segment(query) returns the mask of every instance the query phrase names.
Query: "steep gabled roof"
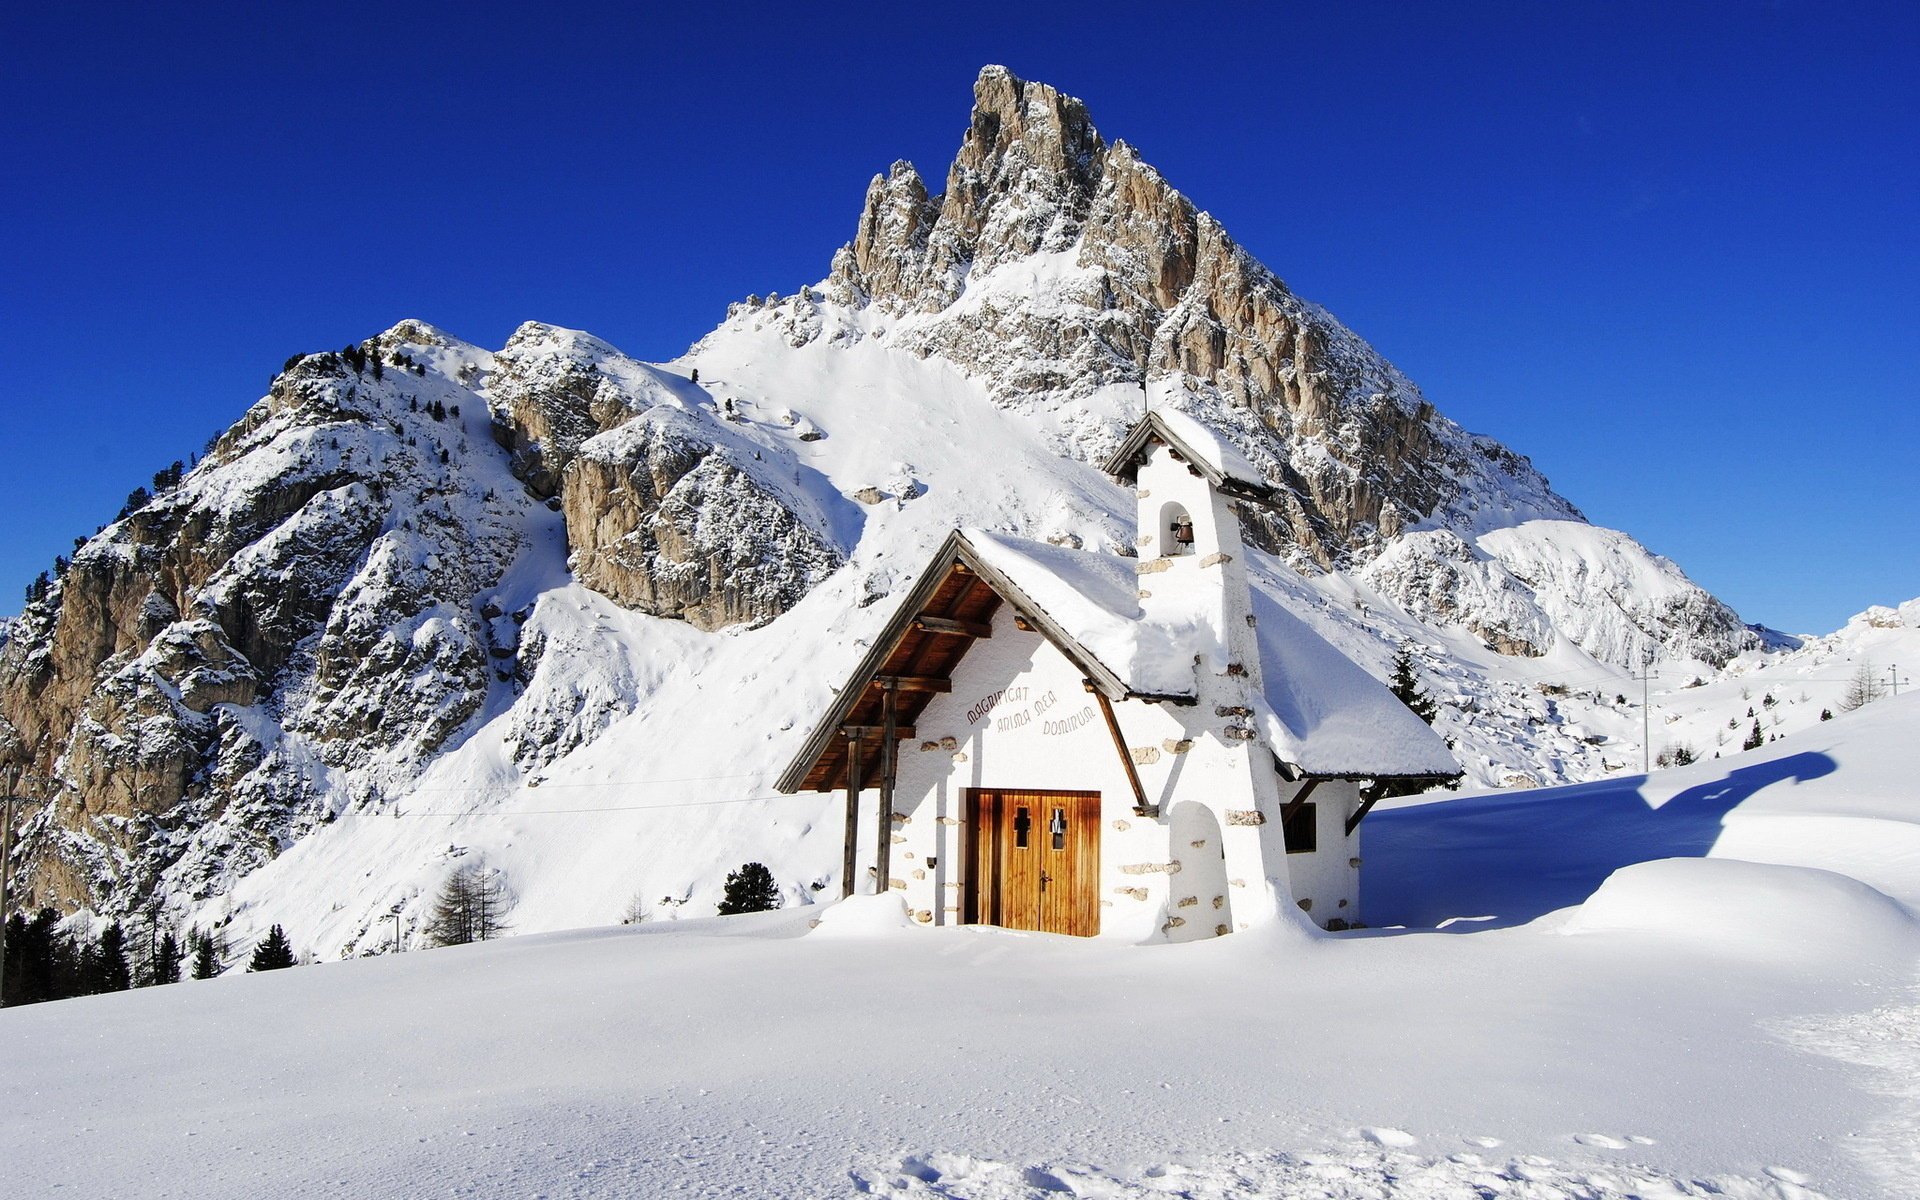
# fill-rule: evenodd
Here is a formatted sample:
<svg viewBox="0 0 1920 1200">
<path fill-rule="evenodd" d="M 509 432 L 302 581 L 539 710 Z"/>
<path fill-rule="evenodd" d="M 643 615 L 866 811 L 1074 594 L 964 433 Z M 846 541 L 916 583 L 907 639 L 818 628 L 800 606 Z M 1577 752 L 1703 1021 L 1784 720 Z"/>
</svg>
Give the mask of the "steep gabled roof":
<svg viewBox="0 0 1920 1200">
<path fill-rule="evenodd" d="M 1264 501 L 1273 500 L 1279 492 L 1238 450 L 1212 430 L 1184 412 L 1162 408 L 1149 411 L 1131 430 L 1103 468 L 1108 474 L 1133 482 L 1149 448 L 1156 443 L 1166 445 L 1186 464 L 1207 479 L 1214 488 L 1226 494 Z"/>
<path fill-rule="evenodd" d="M 880 761 L 885 691 L 894 688 L 896 726 L 908 729 L 934 696 L 950 689 L 952 673 L 1003 602 L 1060 650 L 1105 696 L 1190 703 L 1196 695 L 1195 648 L 1181 642 L 1175 632 L 1141 617 L 1134 560 L 969 529 L 947 538 L 777 784 L 782 792 L 835 790 L 846 785 L 854 743 L 859 743 L 864 783 Z M 1257 586 L 1253 592 L 1264 687 L 1256 720 L 1262 737 L 1291 775 L 1321 778 L 1446 778 L 1460 773 L 1444 742 L 1381 684 Z"/>
<path fill-rule="evenodd" d="M 890 686 L 895 690 L 895 725 L 908 728 L 935 695 L 950 689 L 951 673 L 974 641 L 983 635 L 1002 602 L 1011 605 L 1026 623 L 1049 639 L 1103 693 L 1113 700 L 1135 695 L 1126 678 L 1086 645 L 1001 568 L 1011 561 L 996 543 L 1016 540 L 957 530 L 944 541 L 776 785 L 781 792 L 834 790 L 846 785 L 854 743 L 859 742 L 863 779 L 880 760 L 885 695 Z M 988 544 L 990 553 L 983 554 L 975 539 Z"/>
</svg>

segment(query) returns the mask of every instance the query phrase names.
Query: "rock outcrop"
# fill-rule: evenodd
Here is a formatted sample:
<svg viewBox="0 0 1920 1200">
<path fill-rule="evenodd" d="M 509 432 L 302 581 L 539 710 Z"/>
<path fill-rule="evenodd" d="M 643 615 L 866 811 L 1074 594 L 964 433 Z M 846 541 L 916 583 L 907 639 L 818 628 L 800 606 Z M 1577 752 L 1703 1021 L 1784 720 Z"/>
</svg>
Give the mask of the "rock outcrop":
<svg viewBox="0 0 1920 1200">
<path fill-rule="evenodd" d="M 843 560 L 818 505 L 712 416 L 698 417 L 699 389 L 585 335 L 530 323 L 493 355 L 413 321 L 361 345 L 292 360 L 270 390 L 191 470 L 85 542 L 0 645 L 0 767 L 20 772 L 32 807 L 16 881 L 27 901 L 113 910 L 154 891 L 195 899 L 215 894 L 348 805 L 376 804 L 473 729 L 490 703 L 508 704 L 538 666 L 537 648 L 520 645 L 539 588 L 515 582 L 516 568 L 538 583 L 565 575 L 570 541 L 579 580 L 627 606 L 711 629 L 773 618 Z M 555 718 L 576 744 L 612 719 L 605 707 L 590 720 Z"/>
<path fill-rule="evenodd" d="M 762 622 L 787 610 L 845 559 L 823 528 L 805 519 L 805 508 L 770 489 L 753 471 L 750 457 L 721 443 L 715 424 L 664 406 L 585 443 L 564 472 L 563 507 L 573 548 L 572 567 L 577 580 L 627 606 L 649 613 L 686 619 L 701 629 Z"/>
<path fill-rule="evenodd" d="M 871 183 L 853 241 L 836 255 L 825 293 L 837 304 L 882 314 L 887 344 L 946 360 L 986 382 L 997 401 L 1010 408 L 1050 412 L 1110 389 L 1141 389 L 1159 402 L 1191 409 L 1225 432 L 1285 494 L 1278 508 L 1248 513 L 1253 541 L 1307 569 L 1353 569 L 1370 562 L 1406 530 L 1439 529 L 1470 541 L 1485 531 L 1536 521 L 1583 521 L 1526 458 L 1441 416 L 1413 383 L 1325 311 L 1301 299 L 1124 143 L 1103 140 L 1080 101 L 990 66 L 978 78 L 971 121 L 941 194 L 933 195 L 911 165 L 901 161 Z M 1686 598 L 1651 638 L 1715 662 L 1758 642 L 1735 614 L 1673 570 Z M 1495 609 L 1462 614 L 1462 622 L 1508 653 L 1537 654 L 1544 634 L 1517 580 L 1479 587 Z M 1461 578 L 1458 553 L 1422 555 L 1432 570 L 1381 574 L 1412 609 L 1443 619 L 1453 614 L 1447 594 Z M 1061 451 L 1097 462 L 1121 433 L 1125 418 L 1091 409 L 1059 437 Z"/>
</svg>

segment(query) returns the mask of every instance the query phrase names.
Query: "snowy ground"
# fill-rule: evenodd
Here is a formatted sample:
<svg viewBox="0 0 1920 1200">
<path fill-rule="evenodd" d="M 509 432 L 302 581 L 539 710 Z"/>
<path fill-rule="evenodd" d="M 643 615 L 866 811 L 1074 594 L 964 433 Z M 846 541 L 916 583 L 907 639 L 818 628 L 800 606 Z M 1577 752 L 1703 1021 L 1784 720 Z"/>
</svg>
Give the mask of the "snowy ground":
<svg viewBox="0 0 1920 1200">
<path fill-rule="evenodd" d="M 1728 762 L 1609 784 L 1409 804 L 1369 819 L 1364 880 L 1376 913 L 1427 925 L 1312 939 L 1290 927 L 1187 946 L 1142 947 L 985 930 L 901 928 L 876 901 L 761 916 L 581 930 L 0 1012 L 0 1153 L 8 1195 L 295 1196 L 838 1196 L 1669 1197 L 1886 1198 L 1920 1195 L 1919 795 L 1918 697 L 1901 696 Z"/>
</svg>

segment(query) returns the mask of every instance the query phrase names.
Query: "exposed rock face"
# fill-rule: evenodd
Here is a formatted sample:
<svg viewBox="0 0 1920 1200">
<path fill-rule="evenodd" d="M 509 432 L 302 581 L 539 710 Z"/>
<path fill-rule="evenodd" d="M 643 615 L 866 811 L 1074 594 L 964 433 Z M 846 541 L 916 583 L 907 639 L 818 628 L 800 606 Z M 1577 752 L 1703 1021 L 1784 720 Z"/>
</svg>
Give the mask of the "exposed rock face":
<svg viewBox="0 0 1920 1200">
<path fill-rule="evenodd" d="M 1105 143 L 1079 101 L 989 67 L 976 82 L 973 117 L 942 194 L 932 197 L 910 164 L 898 163 L 871 184 L 854 242 L 835 256 L 828 297 L 901 317 L 891 344 L 945 358 L 990 381 L 997 399 L 1011 406 L 1122 385 L 1167 381 L 1178 404 L 1201 404 L 1294 499 L 1284 512 L 1264 521 L 1268 546 L 1293 548 L 1325 566 L 1367 558 L 1400 526 L 1424 520 L 1463 524 L 1462 494 L 1495 490 L 1524 499 L 1534 516 L 1578 517 L 1524 459 L 1439 417 L 1413 384 L 1326 313 L 1300 300 L 1124 143 Z M 1106 448 L 1095 438 L 1083 448 L 1089 456 Z"/>
<path fill-rule="evenodd" d="M 1303 567 L 1352 568 L 1369 562 L 1406 529 L 1443 529 L 1463 538 L 1531 520 L 1582 521 L 1525 458 L 1440 416 L 1411 382 L 1329 314 L 1300 299 L 1123 142 L 1104 142 L 1079 101 L 991 66 L 978 77 L 971 123 L 939 196 L 903 161 L 872 181 L 854 241 L 836 255 L 826 292 L 832 302 L 885 314 L 888 344 L 947 360 L 987 382 L 999 404 L 1046 412 L 1112 388 L 1146 388 L 1157 402 L 1193 409 L 1221 428 L 1287 495 L 1279 508 L 1248 513 L 1251 539 Z M 1730 610 L 1674 572 L 1689 593 L 1655 639 L 1716 662 L 1758 641 Z M 1545 633 L 1523 584 L 1486 578 L 1478 589 L 1495 607 L 1463 616 L 1488 642 L 1516 655 L 1538 653 Z M 1412 609 L 1445 620 L 1454 611 L 1448 592 L 1462 580 L 1461 548 L 1423 557 L 1432 569 L 1382 575 Z M 1094 460 L 1111 448 L 1124 420 L 1090 411 L 1059 438 L 1063 452 Z"/>
<path fill-rule="evenodd" d="M 328 772 L 360 772 L 359 791 L 372 795 L 383 771 L 404 771 L 440 750 L 480 709 L 490 685 L 487 629 L 473 597 L 500 577 L 522 547 L 532 502 L 517 485 L 506 492 L 473 486 L 462 474 L 477 447 L 463 420 L 443 408 L 477 400 L 439 373 L 424 377 L 400 366 L 398 356 L 445 348 L 404 342 L 397 331 L 364 347 L 365 359 L 313 354 L 296 362 L 185 479 L 87 541 L 48 597 L 28 608 L 0 658 L 0 712 L 16 732 L 9 760 L 32 776 L 26 792 L 45 801 L 29 826 L 27 888 L 33 900 L 110 907 L 118 894 L 155 887 L 206 896 L 332 813 Z M 493 457 L 480 422 L 479 454 Z"/>
<path fill-rule="evenodd" d="M 791 607 L 844 559 L 823 528 L 804 519 L 803 510 L 759 481 L 742 454 L 716 443 L 713 430 L 680 411 L 663 408 L 586 443 L 564 471 L 564 510 L 575 548 L 572 563 L 576 579 L 623 604 L 652 614 L 682 617 L 703 629 L 764 621 Z"/>
<path fill-rule="evenodd" d="M 789 608 L 844 557 L 803 503 L 771 486 L 750 465 L 759 451 L 711 417 L 712 400 L 691 383 L 629 358 L 598 338 L 538 323 L 527 323 L 495 354 L 488 392 L 497 441 L 511 452 L 513 472 L 538 496 L 555 497 L 565 518 L 577 580 L 640 612 L 688 620 L 703 630 L 768 620 Z"/>
<path fill-rule="evenodd" d="M 19 883 L 27 900 L 114 911 L 155 888 L 191 899 L 215 894 L 347 804 L 374 803 L 473 728 L 492 699 L 508 703 L 539 665 L 539 647 L 519 644 L 535 598 L 513 575 L 564 576 L 564 546 L 573 540 L 581 581 L 628 605 L 711 628 L 772 618 L 843 560 L 809 496 L 764 480 L 771 468 L 717 420 L 689 416 L 685 381 L 634 362 L 587 335 L 529 324 L 496 356 L 410 321 L 359 348 L 300 358 L 185 478 L 85 543 L 47 595 L 10 624 L 0 650 L 0 766 L 25 773 L 22 792 L 40 802 L 26 832 Z M 590 713 L 526 715 L 579 743 L 618 715 L 603 703 Z"/>
</svg>

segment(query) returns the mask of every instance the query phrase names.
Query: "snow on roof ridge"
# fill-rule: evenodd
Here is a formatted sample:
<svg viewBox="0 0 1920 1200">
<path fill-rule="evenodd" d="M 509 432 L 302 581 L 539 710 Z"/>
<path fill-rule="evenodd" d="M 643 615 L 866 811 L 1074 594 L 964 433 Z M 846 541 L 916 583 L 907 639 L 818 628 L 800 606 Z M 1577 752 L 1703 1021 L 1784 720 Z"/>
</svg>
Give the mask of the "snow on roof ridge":
<svg viewBox="0 0 1920 1200">
<path fill-rule="evenodd" d="M 1177 408 L 1156 408 L 1151 415 L 1160 418 L 1170 430 L 1195 451 L 1208 458 L 1211 466 L 1226 478 L 1264 489 L 1270 489 L 1272 485 L 1230 441 L 1217 431 L 1191 414 Z"/>
<path fill-rule="evenodd" d="M 1204 473 L 1214 487 L 1232 494 L 1268 500 L 1279 490 L 1219 431 L 1187 412 L 1169 407 L 1152 407 L 1135 423 L 1102 468 L 1109 474 L 1131 481 L 1150 444 L 1156 440 L 1170 444 L 1176 453 Z"/>
<path fill-rule="evenodd" d="M 1264 693 L 1256 699 L 1258 724 L 1270 749 L 1285 762 L 1307 774 L 1321 776 L 1452 776 L 1460 769 L 1441 737 L 1353 660 L 1319 636 L 1269 592 L 1253 586 L 1251 600 L 1256 616 Z M 1137 695 L 1167 697 L 1195 696 L 1193 638 L 1203 626 L 1197 615 L 1191 628 L 1142 618 L 1132 559 L 1041 542 L 1010 534 L 970 528 L 959 533 L 970 546 Z"/>
</svg>

